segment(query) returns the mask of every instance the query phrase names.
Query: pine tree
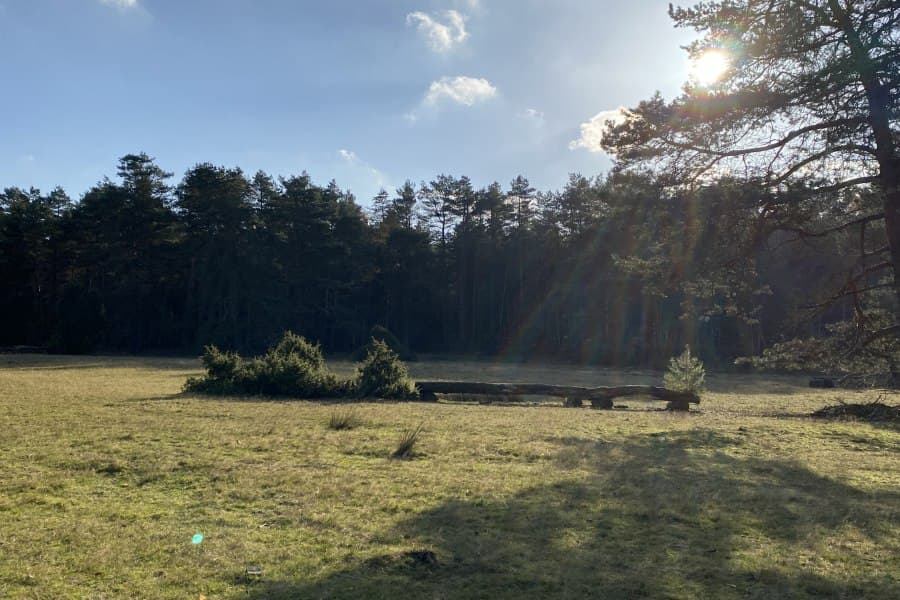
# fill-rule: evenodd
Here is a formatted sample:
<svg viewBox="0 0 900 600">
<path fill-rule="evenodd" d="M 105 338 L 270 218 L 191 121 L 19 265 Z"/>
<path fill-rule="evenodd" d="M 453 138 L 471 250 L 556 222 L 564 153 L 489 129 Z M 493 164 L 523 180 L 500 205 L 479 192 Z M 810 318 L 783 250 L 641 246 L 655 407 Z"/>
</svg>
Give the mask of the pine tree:
<svg viewBox="0 0 900 600">
<path fill-rule="evenodd" d="M 669 389 L 681 392 L 701 393 L 705 387 L 705 369 L 699 358 L 692 356 L 689 346 L 685 346 L 683 353 L 677 357 L 673 357 L 669 363 L 668 369 L 664 377 L 664 386 Z"/>
</svg>

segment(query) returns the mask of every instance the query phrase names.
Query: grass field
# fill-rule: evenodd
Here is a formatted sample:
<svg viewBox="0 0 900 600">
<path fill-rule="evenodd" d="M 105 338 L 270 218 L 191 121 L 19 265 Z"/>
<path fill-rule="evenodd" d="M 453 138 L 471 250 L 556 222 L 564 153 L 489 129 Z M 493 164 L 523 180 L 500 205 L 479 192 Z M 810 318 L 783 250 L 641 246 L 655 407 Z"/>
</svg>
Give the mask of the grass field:
<svg viewBox="0 0 900 600">
<path fill-rule="evenodd" d="M 212 399 L 180 395 L 184 378 L 200 370 L 193 360 L 0 355 L 0 598 L 41 598 L 389 598 L 900 598 L 900 431 L 895 427 L 849 422 L 817 422 L 803 416 L 836 400 L 874 400 L 877 393 L 806 389 L 802 379 L 714 375 L 702 404 L 688 415 L 656 411 L 661 404 L 627 400 L 628 409 L 601 411 L 544 406 L 455 404 L 355 404 L 360 426 L 345 432 L 327 428 L 334 404 Z M 411 365 L 414 377 L 585 384 L 652 382 L 655 374 L 570 368 L 422 362 Z M 425 426 L 413 460 L 389 460 L 402 432 L 423 422 Z M 250 565 L 261 567 L 262 576 L 246 574 Z"/>
</svg>

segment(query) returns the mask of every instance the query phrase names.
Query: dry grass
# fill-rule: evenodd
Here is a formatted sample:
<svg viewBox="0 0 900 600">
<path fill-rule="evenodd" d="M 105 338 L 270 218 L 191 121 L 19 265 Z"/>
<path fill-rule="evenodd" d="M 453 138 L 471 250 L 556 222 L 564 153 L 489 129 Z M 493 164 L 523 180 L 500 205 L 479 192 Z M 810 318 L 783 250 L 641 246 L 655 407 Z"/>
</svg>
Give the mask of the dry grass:
<svg viewBox="0 0 900 600">
<path fill-rule="evenodd" d="M 457 404 L 353 404 L 366 427 L 338 432 L 323 427 L 334 407 L 326 403 L 242 401 L 190 397 L 178 393 L 185 378 L 200 371 L 193 360 L 0 356 L 0 597 L 21 598 L 317 598 L 321 597 L 496 598 L 510 597 L 701 598 L 893 598 L 900 586 L 900 432 L 895 428 L 864 423 L 815 421 L 802 416 L 840 399 L 856 402 L 875 400 L 877 393 L 805 389 L 803 379 L 711 376 L 700 411 L 673 415 L 629 399 L 625 411 Z M 658 382 L 654 374 L 551 366 L 527 367 L 473 363 L 415 363 L 412 377 L 584 384 Z M 429 428 L 416 461 L 389 461 L 397 432 L 426 420 Z M 263 577 L 247 577 L 248 564 L 263 568 Z M 205 536 L 201 545 L 190 544 L 195 532 Z"/>
<path fill-rule="evenodd" d="M 351 430 L 360 426 L 361 422 L 357 409 L 352 406 L 348 408 L 337 408 L 333 409 L 330 415 L 328 423 L 328 428 L 337 431 L 346 430 Z"/>
<path fill-rule="evenodd" d="M 415 448 L 420 438 L 424 424 L 420 424 L 403 432 L 397 445 L 391 456 L 393 459 L 409 459 L 413 457 L 415 453 Z"/>
</svg>

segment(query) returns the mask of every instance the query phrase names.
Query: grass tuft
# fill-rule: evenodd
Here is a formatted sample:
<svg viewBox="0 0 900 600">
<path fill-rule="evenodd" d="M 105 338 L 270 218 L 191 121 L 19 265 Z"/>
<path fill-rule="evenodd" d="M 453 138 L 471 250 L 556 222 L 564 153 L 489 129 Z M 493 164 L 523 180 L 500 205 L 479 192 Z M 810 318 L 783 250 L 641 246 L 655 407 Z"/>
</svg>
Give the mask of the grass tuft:
<svg viewBox="0 0 900 600">
<path fill-rule="evenodd" d="M 406 430 L 401 437 L 397 447 L 392 454 L 390 458 L 404 460 L 412 458 L 414 454 L 415 447 L 419 439 L 423 429 L 424 424 L 420 424 L 414 428 Z"/>
<path fill-rule="evenodd" d="M 328 423 L 328 428 L 332 430 L 351 430 L 361 425 L 361 420 L 356 409 L 353 407 L 348 408 L 336 408 L 331 412 Z"/>
</svg>

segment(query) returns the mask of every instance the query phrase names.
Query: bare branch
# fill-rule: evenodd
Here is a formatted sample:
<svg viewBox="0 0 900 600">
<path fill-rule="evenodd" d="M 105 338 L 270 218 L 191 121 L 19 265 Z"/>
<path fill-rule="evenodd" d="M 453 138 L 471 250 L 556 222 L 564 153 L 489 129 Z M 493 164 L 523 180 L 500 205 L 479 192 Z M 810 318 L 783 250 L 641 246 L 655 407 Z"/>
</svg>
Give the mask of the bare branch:
<svg viewBox="0 0 900 600">
<path fill-rule="evenodd" d="M 816 161 L 838 152 L 850 152 L 855 151 L 868 153 L 874 156 L 877 150 L 869 146 L 857 144 L 846 144 L 833 147 L 811 155 L 795 164 L 784 173 L 780 175 L 771 182 L 772 185 L 778 185 L 784 182 L 799 170 L 805 166 Z"/>
<path fill-rule="evenodd" d="M 738 150 L 724 151 L 718 151 L 672 140 L 664 139 L 664 142 L 676 148 L 694 151 L 699 153 L 724 157 L 734 157 L 774 150 L 801 136 L 815 131 L 848 125 L 857 125 L 865 122 L 864 117 L 853 117 L 816 123 L 793 131 L 776 141 L 765 145 Z"/>
<path fill-rule="evenodd" d="M 800 238 L 809 237 L 823 237 L 833 233 L 847 229 L 854 226 L 880 220 L 884 218 L 883 212 L 862 217 L 822 231 L 814 232 L 807 231 L 800 228 L 788 227 L 776 227 L 775 230 L 786 231 L 797 233 Z"/>
<path fill-rule="evenodd" d="M 812 191 L 817 193 L 838 191 L 845 188 L 864 184 L 878 182 L 880 178 L 877 176 L 866 176 L 847 180 L 835 184 L 814 188 Z"/>
<path fill-rule="evenodd" d="M 864 257 L 869 257 L 878 255 L 889 251 L 890 249 L 889 245 L 885 245 L 869 252 L 866 252 L 861 255 Z"/>
<path fill-rule="evenodd" d="M 828 300 L 824 302 L 808 305 L 802 305 L 801 308 L 808 309 L 812 309 L 825 308 L 831 306 L 835 301 L 846 297 L 886 288 L 894 288 L 894 283 L 892 282 L 873 285 L 865 288 L 842 292 L 832 297 Z"/>
</svg>

